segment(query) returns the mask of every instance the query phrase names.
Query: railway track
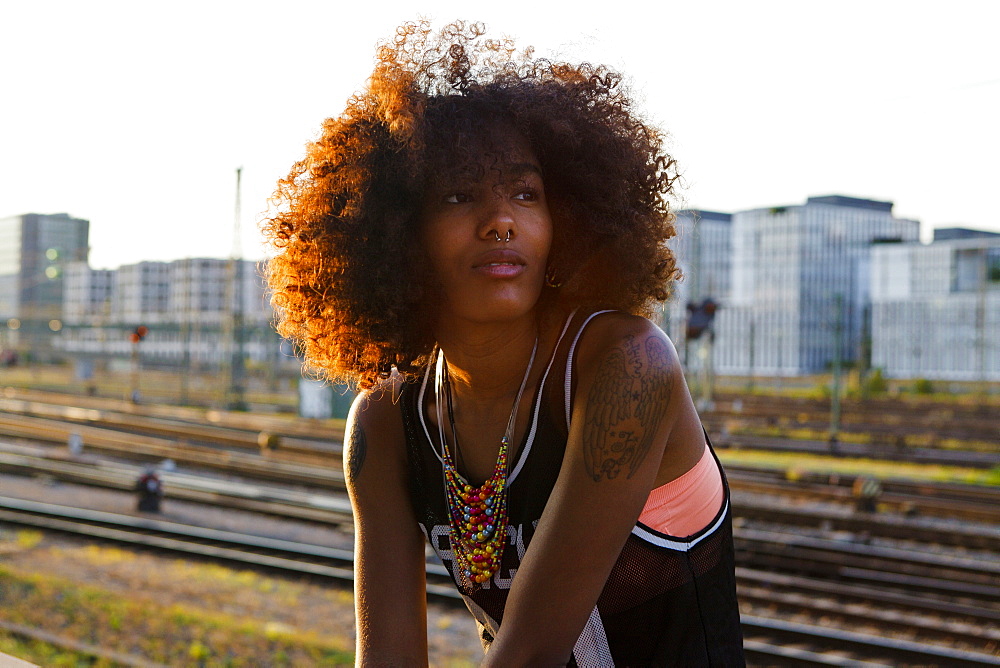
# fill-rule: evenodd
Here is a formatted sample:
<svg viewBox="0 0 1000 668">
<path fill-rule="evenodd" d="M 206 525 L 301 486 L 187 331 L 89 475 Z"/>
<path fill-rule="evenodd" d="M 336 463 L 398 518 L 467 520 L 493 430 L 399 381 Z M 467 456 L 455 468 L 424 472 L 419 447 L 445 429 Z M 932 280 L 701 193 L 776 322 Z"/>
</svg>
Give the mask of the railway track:
<svg viewBox="0 0 1000 668">
<path fill-rule="evenodd" d="M 941 447 L 959 447 L 965 443 L 987 452 L 1000 453 L 1000 406 L 995 399 L 965 402 L 943 403 L 915 398 L 903 399 L 879 398 L 860 399 L 844 398 L 841 403 L 840 433 L 850 435 L 872 445 L 903 449 L 920 446 Z M 714 398 L 714 407 L 702 416 L 706 423 L 722 432 L 783 432 L 787 435 L 797 431 L 808 431 L 825 434 L 830 428 L 830 399 L 815 399 L 770 395 L 719 393 Z"/>
<path fill-rule="evenodd" d="M 884 666 L 974 666 L 1000 665 L 1000 656 L 933 646 L 878 636 L 773 619 L 744 616 L 742 620 L 744 631 L 744 646 L 748 663 L 771 666 L 781 665 Z"/>
<path fill-rule="evenodd" d="M 988 450 L 952 449 L 937 447 L 890 447 L 879 443 L 831 442 L 827 439 L 818 440 L 792 436 L 770 437 L 730 431 L 724 426 L 715 425 L 706 420 L 705 425 L 711 436 L 713 444 L 719 449 L 754 450 L 800 454 L 827 455 L 839 457 L 849 457 L 913 463 L 980 468 L 993 468 L 1000 457 L 1000 451 Z"/>
<path fill-rule="evenodd" d="M 802 535 L 786 530 L 782 531 L 740 527 L 734 533 L 738 564 L 759 569 L 808 576 L 835 582 L 920 593 L 942 599 L 959 599 L 984 608 L 1000 611 L 1000 560 L 961 555 L 951 552 L 920 550 L 913 547 L 906 549 L 880 544 L 869 544 L 826 537 Z"/>
<path fill-rule="evenodd" d="M 335 419 L 326 420 L 296 417 L 292 415 L 224 411 L 202 408 L 149 403 L 135 404 L 125 401 L 71 394 L 6 387 L 2 391 L 2 399 L 26 402 L 38 405 L 73 408 L 84 410 L 108 411 L 199 425 L 211 425 L 243 431 L 276 433 L 289 437 L 327 441 L 339 444 L 343 440 L 344 421 Z"/>
<path fill-rule="evenodd" d="M 777 577 L 767 572 L 741 567 L 738 572 L 740 597 L 756 607 L 781 605 L 801 616 L 805 609 L 828 620 L 834 616 L 843 622 L 887 628 L 890 616 L 897 625 L 922 631 L 921 642 L 827 627 L 814 623 L 796 623 L 757 614 L 744 614 L 743 624 L 749 660 L 767 665 L 790 665 L 801 661 L 830 665 L 1000 665 L 1000 657 L 990 651 L 1000 642 L 1000 631 L 995 630 L 1000 611 L 977 616 L 977 607 L 944 610 L 922 600 L 921 612 L 885 612 L 885 600 L 877 603 L 882 614 L 875 615 L 868 599 L 869 614 L 861 613 L 857 604 L 845 603 L 827 592 L 824 599 L 818 597 L 825 583 L 807 578 Z M 333 580 L 342 583 L 353 580 L 351 551 L 190 526 L 139 517 L 96 512 L 0 497 L 0 522 L 66 533 L 148 549 Z M 441 564 L 427 563 L 428 598 L 460 606 L 461 600 Z M 942 623 L 939 615 L 964 615 L 962 622 Z M 925 639 L 934 637 L 960 647 L 929 644 Z M 902 608 L 899 595 L 892 603 Z"/>
<path fill-rule="evenodd" d="M 310 467 L 339 467 L 344 423 L 338 420 L 320 421 L 277 416 L 234 413 L 168 406 L 136 405 L 87 397 L 73 397 L 6 388 L 0 398 L 0 432 L 10 436 L 63 444 L 74 434 L 80 436 L 88 449 L 147 458 L 164 457 L 165 448 L 175 447 L 174 459 L 200 463 L 220 452 L 223 459 L 237 457 L 242 454 L 260 454 L 270 461 L 294 463 Z M 841 456 L 867 457 L 919 463 L 943 463 L 968 467 L 993 468 L 1000 460 L 1000 427 L 991 451 L 978 451 L 932 448 L 907 448 L 889 453 L 868 444 L 841 443 L 836 453 Z M 827 442 L 726 434 L 715 434 L 713 441 L 721 448 L 752 449 L 829 455 L 832 447 Z"/>
<path fill-rule="evenodd" d="M 883 400 L 845 401 L 841 433 L 854 435 L 857 442 L 829 443 L 829 401 L 758 395 L 721 395 L 702 417 L 715 443 L 719 446 L 842 455 L 904 461 L 986 467 L 995 467 L 1000 451 L 1000 405 L 943 405 Z M 314 454 L 319 442 L 339 450 L 344 428 L 343 420 L 312 420 L 285 416 L 238 413 L 162 405 L 139 405 L 99 398 L 6 388 L 0 401 L 0 410 L 40 417 L 56 417 L 115 428 L 134 429 L 156 436 L 170 436 L 254 449 L 268 443 L 279 444 L 284 453 Z M 819 434 L 811 440 L 802 438 L 802 433 Z"/>
<path fill-rule="evenodd" d="M 331 453 L 306 459 L 299 457 L 275 456 L 268 452 L 262 454 L 207 445 L 197 445 L 166 438 L 131 433 L 118 430 L 70 423 L 60 420 L 23 416 L 12 417 L 0 414 L 0 435 L 50 443 L 66 444 L 72 435 L 80 438 L 88 452 L 104 453 L 134 461 L 151 462 L 169 459 L 177 463 L 207 469 L 222 470 L 255 480 L 290 481 L 300 484 L 318 486 L 343 485 L 343 473 L 333 465 L 341 463 L 339 454 Z"/>
<path fill-rule="evenodd" d="M 963 490 L 945 484 L 940 494 L 962 496 L 962 501 L 934 499 L 936 486 L 922 484 L 912 491 L 924 490 L 917 506 L 908 506 L 910 515 L 854 512 L 851 491 L 839 485 L 801 488 L 770 473 L 743 470 L 728 473 L 735 494 L 746 491 L 755 493 L 737 501 L 736 511 L 739 518 L 800 527 L 815 527 L 873 538 L 908 540 L 1000 553 L 1000 527 L 996 526 L 996 504 L 1000 502 L 1000 491 L 992 490 L 965 499 Z M 221 479 L 216 476 L 178 471 L 162 471 L 167 497 L 336 525 L 351 521 L 351 510 L 345 494 L 342 477 L 337 470 L 319 487 L 304 485 L 301 480 L 287 479 L 273 485 L 274 480 Z M 48 448 L 0 444 L 0 471 L 29 476 L 41 475 L 68 482 L 131 492 L 141 470 L 138 465 L 89 457 L 78 458 L 52 457 Z M 945 523 L 930 516 L 936 513 L 982 522 L 971 527 L 961 523 Z M 781 499 L 820 501 L 827 503 L 804 508 Z"/>
<path fill-rule="evenodd" d="M 878 497 L 878 504 L 886 510 L 903 515 L 961 519 L 992 524 L 997 524 L 1000 517 L 1000 488 L 937 482 L 917 482 L 898 479 L 881 480 L 882 491 Z M 735 490 L 778 496 L 795 501 L 836 503 L 853 506 L 856 502 L 852 489 L 856 477 L 818 474 L 796 474 L 794 480 L 788 480 L 786 471 L 759 469 L 727 465 L 726 472 L 731 487 Z M 844 525 L 845 521 L 830 517 L 832 522 Z"/>
<path fill-rule="evenodd" d="M 753 611 L 743 618 L 750 661 L 768 665 L 824 664 L 837 665 L 1000 665 L 1000 572 L 995 559 L 978 559 L 972 551 L 1000 554 L 1000 530 L 997 526 L 1000 491 L 969 486 L 884 480 L 879 505 L 895 514 L 852 512 L 851 477 L 801 474 L 789 481 L 783 471 L 767 472 L 728 466 L 733 491 L 832 506 L 824 511 L 785 502 L 739 504 L 737 534 L 740 598 Z M 71 433 L 82 435 L 88 455 L 68 458 L 64 447 L 0 447 L 0 471 L 46 476 L 125 491 L 131 489 L 139 470 L 136 464 L 101 460 L 89 453 L 102 453 L 137 463 L 173 459 L 183 470 L 162 473 L 168 497 L 329 524 L 351 521 L 340 469 L 341 422 L 225 413 L 164 406 L 133 406 L 122 402 L 111 411 L 106 400 L 69 397 L 57 402 L 47 393 L 5 392 L 0 401 L 0 434 L 64 446 Z M 142 517 L 141 528 L 34 512 L 36 527 L 44 520 L 49 531 L 80 532 L 70 525 L 85 524 L 84 535 L 195 555 L 343 580 L 351 571 L 349 556 L 326 553 L 298 557 L 292 548 L 275 543 L 262 547 L 215 534 L 186 537 Z M 454 600 L 454 589 L 429 564 L 429 596 Z M 819 620 L 798 627 L 768 619 L 832 620 L 847 631 L 825 635 Z M 27 523 L 29 511 L 14 508 L 0 510 L 2 523 Z M 937 518 L 957 518 L 992 525 L 981 529 L 933 520 Z M 948 450 L 974 461 L 988 462 L 991 454 Z M 899 634 L 891 643 L 866 642 L 861 636 L 880 636 Z M 748 437 L 733 435 L 733 446 L 750 447 Z M 214 471 L 211 476 L 191 474 L 195 468 Z M 902 547 L 887 546 L 884 541 L 908 542 Z M 876 629 L 874 633 L 859 633 L 853 629 Z M 914 447 L 902 449 L 915 458 Z M 939 546 L 928 551 L 921 542 Z"/>
<path fill-rule="evenodd" d="M 58 419 L 0 413 L 0 433 L 29 441 L 64 446 L 73 434 L 82 439 L 86 453 L 104 454 L 135 462 L 149 463 L 169 459 L 183 466 L 216 471 L 250 480 L 333 489 L 343 489 L 340 450 L 326 445 L 322 451 L 288 453 L 285 449 L 232 448 L 192 443 L 190 439 L 165 438 L 70 422 Z M 980 486 L 886 480 L 879 501 L 887 510 L 924 516 L 956 518 L 995 523 L 1000 502 L 1000 489 Z M 786 471 L 767 471 L 727 465 L 727 472 L 734 489 L 778 495 L 805 500 L 853 504 L 850 487 L 855 477 L 808 474 L 798 474 L 795 481 L 786 480 Z M 54 458 L 65 450 L 50 448 Z M 169 427 L 177 432 L 181 427 L 175 424 Z"/>
</svg>

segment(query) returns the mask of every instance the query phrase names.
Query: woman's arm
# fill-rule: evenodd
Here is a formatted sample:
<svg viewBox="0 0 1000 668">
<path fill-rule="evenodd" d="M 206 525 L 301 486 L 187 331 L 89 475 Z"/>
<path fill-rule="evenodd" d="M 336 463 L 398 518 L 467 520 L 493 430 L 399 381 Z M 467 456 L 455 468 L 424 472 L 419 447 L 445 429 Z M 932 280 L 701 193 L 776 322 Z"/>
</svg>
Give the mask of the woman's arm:
<svg viewBox="0 0 1000 668">
<path fill-rule="evenodd" d="M 355 518 L 355 602 L 357 629 L 357 666 L 427 666 L 426 600 L 424 538 L 415 518 L 408 495 L 406 449 L 400 408 L 392 403 L 392 391 L 388 389 L 359 395 L 348 416 L 344 454 L 344 469 Z"/>
<path fill-rule="evenodd" d="M 668 476 L 675 467 L 677 476 L 696 462 L 705 445 L 701 437 L 689 453 L 684 445 L 664 459 L 665 448 L 677 423 L 690 421 L 692 410 L 675 349 L 662 331 L 646 319 L 618 314 L 596 318 L 581 339 L 578 349 L 578 381 L 566 451 L 558 478 L 512 586 L 501 627 L 483 665 L 492 666 L 564 666 L 653 487 L 659 480 L 662 459 Z"/>
</svg>

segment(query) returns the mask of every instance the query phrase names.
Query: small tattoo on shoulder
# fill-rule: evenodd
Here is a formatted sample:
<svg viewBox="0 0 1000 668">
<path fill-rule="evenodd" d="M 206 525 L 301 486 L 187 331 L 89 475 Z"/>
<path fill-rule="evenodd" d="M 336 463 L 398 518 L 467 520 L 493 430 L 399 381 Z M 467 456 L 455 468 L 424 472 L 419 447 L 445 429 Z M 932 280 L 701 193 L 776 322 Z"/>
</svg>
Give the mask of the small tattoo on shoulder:
<svg viewBox="0 0 1000 668">
<path fill-rule="evenodd" d="M 351 446 L 347 464 L 347 473 L 349 480 L 357 480 L 365 460 L 367 447 L 365 435 L 359 421 L 355 420 L 353 423 L 350 439 Z"/>
</svg>

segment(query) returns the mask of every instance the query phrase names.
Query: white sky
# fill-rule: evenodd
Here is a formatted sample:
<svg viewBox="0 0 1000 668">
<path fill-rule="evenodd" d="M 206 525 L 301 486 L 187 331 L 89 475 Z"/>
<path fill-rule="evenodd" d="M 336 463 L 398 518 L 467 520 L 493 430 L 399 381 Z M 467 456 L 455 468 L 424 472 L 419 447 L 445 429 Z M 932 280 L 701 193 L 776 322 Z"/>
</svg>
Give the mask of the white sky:
<svg viewBox="0 0 1000 668">
<path fill-rule="evenodd" d="M 458 17 L 485 21 L 493 34 L 508 34 L 544 55 L 610 64 L 631 77 L 646 114 L 671 134 L 670 147 L 685 175 L 682 205 L 724 211 L 803 202 L 810 195 L 841 194 L 895 201 L 897 216 L 921 219 L 926 238 L 931 228 L 958 225 L 1000 231 L 996 194 L 1000 180 L 1000 1 L 733 2 L 686 1 L 578 3 L 510 0 L 479 7 L 467 0 L 359 2 L 349 11 L 337 0 L 118 2 L 95 0 L 0 0 L 0 216 L 64 212 L 91 220 L 91 265 L 104 268 L 149 259 L 229 255 L 233 247 L 235 168 L 243 166 L 243 251 L 247 257 L 262 257 L 256 224 L 277 179 L 299 158 L 324 117 L 338 115 L 350 94 L 361 87 L 373 64 L 375 46 L 401 22 L 423 14 L 440 24 Z"/>
</svg>

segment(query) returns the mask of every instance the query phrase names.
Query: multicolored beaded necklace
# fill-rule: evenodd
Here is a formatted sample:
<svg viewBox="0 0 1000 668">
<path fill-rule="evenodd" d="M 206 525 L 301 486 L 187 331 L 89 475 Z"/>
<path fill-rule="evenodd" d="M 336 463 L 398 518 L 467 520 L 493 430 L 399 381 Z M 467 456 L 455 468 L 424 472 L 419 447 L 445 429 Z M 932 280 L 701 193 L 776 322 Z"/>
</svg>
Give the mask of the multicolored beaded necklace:
<svg viewBox="0 0 1000 668">
<path fill-rule="evenodd" d="M 489 580 L 499 568 L 506 538 L 508 455 L 518 407 L 530 375 L 538 345 L 537 336 L 529 362 L 514 402 L 505 432 L 501 441 L 496 463 L 492 475 L 481 485 L 475 487 L 462 478 L 456 467 L 454 456 L 448 445 L 443 425 L 442 404 L 447 401 L 448 413 L 455 453 L 458 454 L 458 440 L 454 417 L 451 388 L 443 352 L 439 349 L 435 382 L 435 399 L 439 432 L 442 448 L 442 458 L 446 495 L 452 532 L 451 547 L 455 556 L 458 574 L 463 588 L 473 589 Z"/>
</svg>

